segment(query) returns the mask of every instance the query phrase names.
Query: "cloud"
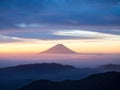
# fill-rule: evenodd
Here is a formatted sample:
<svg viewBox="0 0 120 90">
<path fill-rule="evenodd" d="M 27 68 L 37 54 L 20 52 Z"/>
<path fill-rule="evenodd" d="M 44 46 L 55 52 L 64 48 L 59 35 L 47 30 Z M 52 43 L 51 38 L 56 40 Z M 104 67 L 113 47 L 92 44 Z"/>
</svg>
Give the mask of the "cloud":
<svg viewBox="0 0 120 90">
<path fill-rule="evenodd" d="M 33 27 L 35 28 L 42 24 L 63 25 L 67 25 L 71 26 L 78 25 L 76 26 L 84 25 L 88 26 L 90 25 L 97 26 L 95 25 L 102 26 L 120 26 L 120 17 L 119 19 L 120 13 L 120 1 L 118 0 L 77 0 L 10 0 L 12 1 L 6 0 L 1 0 L 0 3 L 0 30 L 6 30 L 11 28 L 14 29 L 19 28 L 16 26 L 25 27 Z"/>
<path fill-rule="evenodd" d="M 80 39 L 109 39 L 120 40 L 120 36 L 118 35 L 109 34 L 97 32 L 90 31 L 82 30 L 75 30 L 67 31 L 63 30 L 65 31 L 58 31 L 54 32 L 55 35 L 64 36 L 69 36 L 76 37 Z"/>
<path fill-rule="evenodd" d="M 8 43 L 19 42 L 23 42 L 24 40 L 20 38 L 15 37 L 11 37 L 3 35 L 0 34 L 0 43 Z"/>
<path fill-rule="evenodd" d="M 18 24 L 15 24 L 15 26 L 22 28 L 37 28 L 44 27 L 44 25 L 36 24 L 37 23 L 29 24 L 22 23 Z"/>
<path fill-rule="evenodd" d="M 98 39 L 107 39 L 116 40 L 120 40 L 120 36 L 119 35 L 104 33 L 94 31 L 90 30 L 92 31 L 85 30 L 75 29 L 69 30 L 65 29 L 67 30 L 55 30 L 47 31 L 39 32 L 39 30 L 37 31 L 33 31 L 35 30 L 28 32 L 27 31 L 21 32 L 17 32 L 5 34 L 8 36 L 15 37 L 24 38 L 25 41 L 25 39 L 29 39 L 28 41 L 32 39 L 45 40 L 68 40 L 73 39 L 71 40 L 80 39 L 85 39 L 83 40 L 87 39 L 91 40 Z"/>
<path fill-rule="evenodd" d="M 104 39 L 119 40 L 120 30 L 120 1 L 118 0 L 0 0 L 0 34 L 1 32 L 0 38 L 0 42 L 6 43 L 9 42 L 15 42 L 24 41 L 25 39 L 29 39 L 50 40 L 55 40 L 84 39 Z"/>
</svg>

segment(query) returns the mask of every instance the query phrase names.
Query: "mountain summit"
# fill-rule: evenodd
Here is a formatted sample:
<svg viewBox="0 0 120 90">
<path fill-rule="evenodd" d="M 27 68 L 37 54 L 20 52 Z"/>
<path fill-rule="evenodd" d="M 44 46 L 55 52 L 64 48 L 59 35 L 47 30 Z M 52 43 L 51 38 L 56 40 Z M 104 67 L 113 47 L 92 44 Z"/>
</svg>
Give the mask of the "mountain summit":
<svg viewBox="0 0 120 90">
<path fill-rule="evenodd" d="M 41 52 L 43 54 L 75 54 L 77 53 L 73 51 L 68 48 L 62 44 L 58 44 L 45 51 Z"/>
</svg>

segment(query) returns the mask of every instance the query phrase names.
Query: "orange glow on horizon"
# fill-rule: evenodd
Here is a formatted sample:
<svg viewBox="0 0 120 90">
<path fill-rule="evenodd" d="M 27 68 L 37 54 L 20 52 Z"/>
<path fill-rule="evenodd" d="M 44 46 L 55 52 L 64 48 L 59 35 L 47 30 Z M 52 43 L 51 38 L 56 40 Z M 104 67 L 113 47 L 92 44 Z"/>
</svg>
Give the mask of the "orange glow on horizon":
<svg viewBox="0 0 120 90">
<path fill-rule="evenodd" d="M 71 39 L 71 42 L 67 42 L 67 40 L 65 43 L 65 41 L 62 43 L 62 41 L 52 42 L 53 41 L 48 41 L 48 43 L 40 42 L 39 44 L 38 42 L 36 43 L 28 42 L 30 43 L 12 43 L 4 44 L 0 44 L 0 54 L 15 54 L 19 53 L 24 54 L 32 54 L 41 52 L 48 49 L 53 46 L 57 44 L 59 43 L 57 42 L 59 42 L 65 45 L 66 46 L 74 51 L 84 53 L 120 53 L 120 42 L 118 41 L 106 41 L 108 40 L 104 41 L 105 40 L 101 41 L 98 41 L 100 40 L 96 41 L 90 42 L 80 40 L 76 40 L 72 41 Z"/>
</svg>

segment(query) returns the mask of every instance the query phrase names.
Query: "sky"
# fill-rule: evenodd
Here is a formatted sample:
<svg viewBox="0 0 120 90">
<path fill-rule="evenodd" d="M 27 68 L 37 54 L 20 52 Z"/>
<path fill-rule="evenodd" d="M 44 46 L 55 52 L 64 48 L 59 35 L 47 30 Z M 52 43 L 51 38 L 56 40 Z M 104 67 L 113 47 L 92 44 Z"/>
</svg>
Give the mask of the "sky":
<svg viewBox="0 0 120 90">
<path fill-rule="evenodd" d="M 71 49 L 77 52 L 90 53 L 120 53 L 120 0 L 0 0 L 0 54 L 10 54 L 15 53 L 13 54 L 20 53 L 37 53 L 45 50 L 55 45 L 60 43 L 65 45 Z"/>
</svg>

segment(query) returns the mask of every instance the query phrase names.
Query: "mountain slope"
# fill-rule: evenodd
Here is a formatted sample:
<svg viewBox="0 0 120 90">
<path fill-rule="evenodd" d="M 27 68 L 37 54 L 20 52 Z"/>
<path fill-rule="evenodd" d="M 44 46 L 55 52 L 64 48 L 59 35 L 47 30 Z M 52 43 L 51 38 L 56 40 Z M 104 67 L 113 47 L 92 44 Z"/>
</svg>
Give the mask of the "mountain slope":
<svg viewBox="0 0 120 90">
<path fill-rule="evenodd" d="M 106 73 L 98 74 L 90 76 L 87 78 L 80 80 L 71 80 L 59 82 L 54 82 L 46 80 L 41 80 L 35 81 L 28 85 L 18 90 L 120 90 L 120 72 L 108 72 Z"/>
</svg>

